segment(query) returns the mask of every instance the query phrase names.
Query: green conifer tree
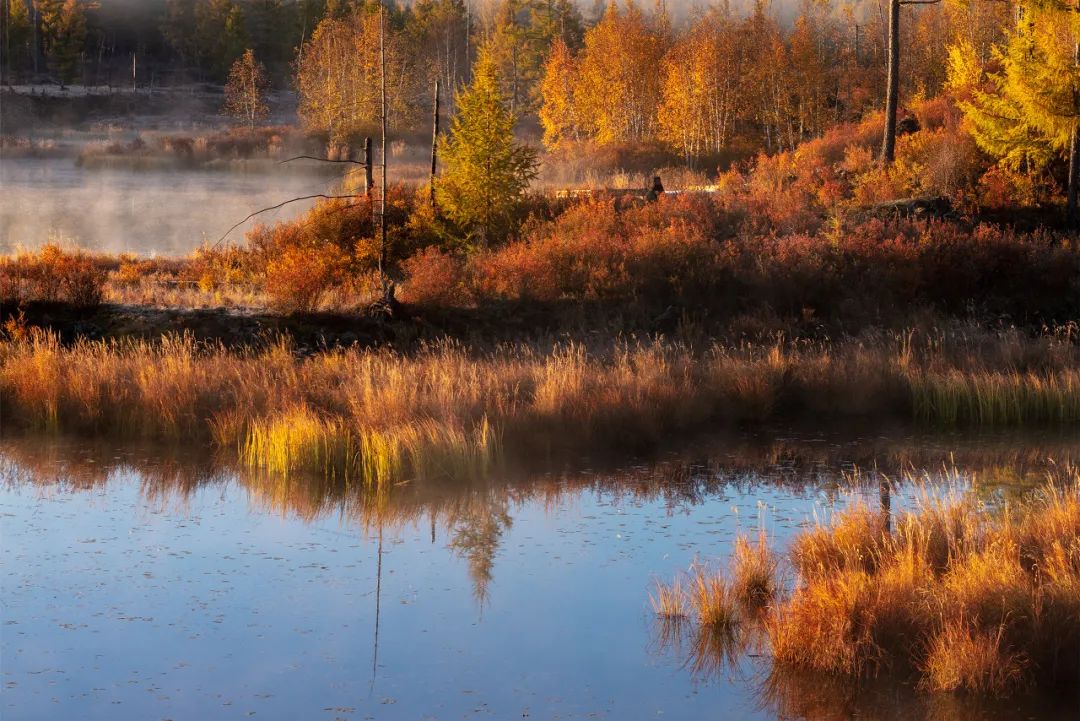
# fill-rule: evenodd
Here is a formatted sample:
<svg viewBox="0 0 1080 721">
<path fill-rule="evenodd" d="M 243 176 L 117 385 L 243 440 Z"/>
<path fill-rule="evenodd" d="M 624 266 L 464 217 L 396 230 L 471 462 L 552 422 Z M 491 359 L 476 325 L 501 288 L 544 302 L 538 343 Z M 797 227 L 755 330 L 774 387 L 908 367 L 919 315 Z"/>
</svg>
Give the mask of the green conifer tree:
<svg viewBox="0 0 1080 721">
<path fill-rule="evenodd" d="M 53 29 L 52 39 L 48 55 L 49 63 L 59 78 L 61 86 L 72 83 L 78 79 L 87 32 L 87 23 L 84 5 L 78 0 L 66 0 L 61 7 Z"/>
<path fill-rule="evenodd" d="M 442 153 L 445 169 L 436 186 L 438 205 L 447 217 L 464 231 L 469 241 L 485 245 L 504 238 L 513 231 L 517 209 L 530 182 L 537 174 L 537 157 L 534 149 L 516 143 L 514 135 L 515 118 L 508 110 L 499 89 L 495 64 L 487 52 L 481 51 L 474 68 L 472 84 L 458 94 L 455 103 L 457 111 Z"/>
<path fill-rule="evenodd" d="M 1078 153 L 1080 125 L 1080 78 L 1078 16 L 1074 4 L 1060 0 L 1044 0 L 1025 4 L 1023 18 L 1009 34 L 1005 47 L 995 49 L 995 58 L 1001 70 L 988 76 L 989 88 L 972 90 L 972 101 L 960 104 L 971 124 L 973 135 L 981 148 L 1010 167 L 1032 170 L 1044 167 L 1056 158 L 1067 155 L 1073 168 L 1080 167 Z M 1077 171 L 1069 172 L 1069 213 L 1072 221 L 1077 221 Z M 964 66 L 957 52 L 953 59 L 954 68 Z"/>
</svg>

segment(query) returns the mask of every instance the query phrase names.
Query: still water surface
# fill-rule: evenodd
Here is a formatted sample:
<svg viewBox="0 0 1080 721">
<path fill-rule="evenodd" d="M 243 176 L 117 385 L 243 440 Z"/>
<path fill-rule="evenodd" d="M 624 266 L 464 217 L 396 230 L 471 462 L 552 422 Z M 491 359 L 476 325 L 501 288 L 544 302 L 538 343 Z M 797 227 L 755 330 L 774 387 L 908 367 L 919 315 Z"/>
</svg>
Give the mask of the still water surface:
<svg viewBox="0 0 1080 721">
<path fill-rule="evenodd" d="M 701 559 L 726 559 L 735 534 L 764 526 L 780 545 L 802 526 L 858 499 L 879 503 L 879 478 L 867 469 L 896 473 L 905 466 L 941 485 L 975 489 L 990 500 L 1020 493 L 1037 482 L 1047 459 L 1080 459 L 1080 439 L 1005 437 L 971 439 L 794 437 L 784 440 L 732 439 L 623 469 L 554 473 L 468 484 L 403 484 L 380 496 L 323 481 L 252 476 L 182 450 L 9 439 L 0 441 L 3 616 L 3 719 L 59 719 L 778 719 L 1076 719 L 1076 703 L 1024 701 L 989 707 L 950 697 L 919 698 L 903 686 L 863 687 L 812 679 L 770 677 L 768 659 L 753 642 L 732 659 L 695 655 L 695 639 L 664 633 L 648 607 L 650 585 Z M 909 504 L 914 488 L 900 483 L 891 494 L 894 510 Z"/>
</svg>

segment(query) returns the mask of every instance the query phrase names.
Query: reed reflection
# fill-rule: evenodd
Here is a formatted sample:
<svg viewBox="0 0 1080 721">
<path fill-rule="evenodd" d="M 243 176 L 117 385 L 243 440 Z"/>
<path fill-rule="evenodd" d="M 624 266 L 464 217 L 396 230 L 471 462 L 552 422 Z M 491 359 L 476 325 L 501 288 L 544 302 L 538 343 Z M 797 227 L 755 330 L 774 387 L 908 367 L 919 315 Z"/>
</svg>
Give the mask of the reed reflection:
<svg viewBox="0 0 1080 721">
<path fill-rule="evenodd" d="M 1080 458 L 1080 439 L 1051 437 L 1023 441 L 1004 435 L 998 437 L 829 439 L 803 438 L 763 441 L 742 437 L 671 454 L 668 458 L 633 465 L 601 464 L 591 470 L 533 472 L 507 469 L 484 478 L 421 480 L 372 485 L 320 475 L 277 474 L 240 468 L 222 456 L 193 453 L 190 449 L 153 445 L 114 445 L 68 439 L 0 438 L 0 475 L 6 483 L 36 487 L 42 492 L 102 489 L 120 478 L 136 479 L 141 496 L 151 505 L 183 508 L 200 489 L 237 487 L 245 491 L 251 507 L 312 522 L 335 517 L 369 537 L 427 523 L 433 543 L 440 534 L 450 552 L 466 562 L 478 604 L 487 601 L 501 541 L 524 504 L 538 505 L 550 513 L 586 494 L 602 494 L 611 504 L 646 503 L 662 505 L 668 515 L 706 503 L 744 496 L 765 485 L 814 494 L 829 503 L 851 492 L 880 496 L 883 512 L 889 513 L 892 480 L 919 468 L 918 474 L 946 482 L 965 482 L 982 494 L 1019 494 L 1043 481 L 1049 463 L 1068 463 Z M 701 648 L 722 646 L 715 637 L 695 641 Z"/>
</svg>

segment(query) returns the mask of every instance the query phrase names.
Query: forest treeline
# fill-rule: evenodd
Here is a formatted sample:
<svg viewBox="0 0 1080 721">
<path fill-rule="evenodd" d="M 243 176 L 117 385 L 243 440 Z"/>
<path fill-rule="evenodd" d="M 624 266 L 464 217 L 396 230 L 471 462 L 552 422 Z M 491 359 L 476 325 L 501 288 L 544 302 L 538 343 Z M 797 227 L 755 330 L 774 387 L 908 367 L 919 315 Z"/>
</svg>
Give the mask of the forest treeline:
<svg viewBox="0 0 1080 721">
<path fill-rule="evenodd" d="M 883 102 L 888 0 L 802 2 L 793 17 L 762 1 L 734 8 L 726 1 L 671 15 L 663 2 L 649 8 L 598 1 L 584 9 L 570 0 L 495 0 L 468 4 L 463 0 L 420 0 L 404 5 L 390 0 L 388 7 L 391 102 L 398 128 L 426 123 L 434 80 L 451 90 L 470 81 L 470 69 L 483 48 L 493 56 L 511 113 L 540 122 L 549 147 L 568 139 L 606 143 L 656 141 L 670 144 L 689 157 L 721 155 L 738 148 L 781 150 L 821 133 L 829 124 L 857 119 Z M 52 80 L 67 83 L 130 85 L 133 60 L 142 83 L 166 84 L 193 81 L 224 83 L 234 62 L 250 48 L 278 87 L 296 87 L 303 95 L 302 116 L 310 127 L 343 138 L 372 120 L 377 92 L 378 2 L 365 0 L 0 0 L 4 81 Z M 935 95 L 945 86 L 949 47 L 961 42 L 988 60 L 1015 10 L 1009 3 L 949 2 L 905 11 L 903 80 L 907 94 Z"/>
<path fill-rule="evenodd" d="M 304 130 L 345 146 L 372 132 L 379 112 L 379 11 L 386 7 L 390 126 L 398 134 L 427 128 L 434 82 L 443 86 L 443 107 L 452 114 L 455 91 L 470 82 L 480 54 L 490 55 L 508 110 L 552 150 L 580 156 L 580 144 L 636 151 L 660 147 L 706 169 L 757 153 L 785 151 L 839 123 L 860 121 L 885 104 L 890 0 L 805 0 L 792 6 L 753 0 L 735 6 L 727 0 L 670 13 L 664 1 L 646 9 L 633 3 L 596 0 L 585 9 L 571 0 L 416 0 L 412 2 L 365 0 L 0 0 L 0 45 L 4 81 L 123 86 L 204 82 L 222 85 L 249 49 L 273 86 L 298 90 Z M 903 7 L 899 38 L 903 56 L 900 76 L 901 120 L 911 122 L 910 103 L 958 89 L 978 101 L 982 114 L 972 113 L 979 142 L 1016 166 L 1042 163 L 1069 143 L 1075 79 L 1073 8 L 1064 1 L 984 2 L 977 0 L 945 0 L 934 4 Z M 1025 85 L 1030 88 L 999 104 L 984 93 Z M 1003 119 L 1029 126 L 1024 130 L 994 133 Z"/>
</svg>

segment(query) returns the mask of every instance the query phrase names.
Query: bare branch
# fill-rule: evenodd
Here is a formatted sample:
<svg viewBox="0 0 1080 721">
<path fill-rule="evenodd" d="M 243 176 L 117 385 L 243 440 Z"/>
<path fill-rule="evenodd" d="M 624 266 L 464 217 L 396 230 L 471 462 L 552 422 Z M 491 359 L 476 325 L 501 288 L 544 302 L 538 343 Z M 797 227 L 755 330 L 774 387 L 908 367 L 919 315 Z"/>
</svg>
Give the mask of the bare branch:
<svg viewBox="0 0 1080 721">
<path fill-rule="evenodd" d="M 305 200 L 318 199 L 318 198 L 330 200 L 339 199 L 355 199 L 363 196 L 354 194 L 342 195 L 315 194 L 291 199 L 283 202 L 276 205 L 261 209 L 252 213 L 234 225 L 220 238 L 210 248 L 217 248 L 225 239 L 232 232 L 249 220 L 263 213 L 278 209 L 288 204 Z"/>
<path fill-rule="evenodd" d="M 308 159 L 320 162 L 346 164 L 364 165 L 364 162 L 350 159 L 339 160 L 320 158 L 314 156 L 302 155 L 279 161 L 279 164 L 283 164 L 298 160 Z"/>
</svg>

